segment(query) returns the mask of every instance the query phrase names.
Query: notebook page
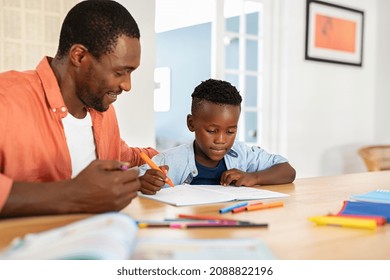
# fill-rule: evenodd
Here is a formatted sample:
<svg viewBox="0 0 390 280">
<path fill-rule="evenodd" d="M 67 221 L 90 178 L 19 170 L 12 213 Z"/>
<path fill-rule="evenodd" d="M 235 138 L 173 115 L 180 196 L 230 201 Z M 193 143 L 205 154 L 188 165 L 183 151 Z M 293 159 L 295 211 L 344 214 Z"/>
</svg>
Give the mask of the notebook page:
<svg viewBox="0 0 390 280">
<path fill-rule="evenodd" d="M 162 189 L 154 195 L 149 195 L 139 194 L 139 196 L 178 206 L 184 206 L 205 204 L 218 203 L 239 200 L 269 199 L 272 198 L 282 198 L 290 196 L 282 193 L 248 187 L 241 187 L 214 185 L 177 185 L 173 188 L 164 188 Z"/>
</svg>

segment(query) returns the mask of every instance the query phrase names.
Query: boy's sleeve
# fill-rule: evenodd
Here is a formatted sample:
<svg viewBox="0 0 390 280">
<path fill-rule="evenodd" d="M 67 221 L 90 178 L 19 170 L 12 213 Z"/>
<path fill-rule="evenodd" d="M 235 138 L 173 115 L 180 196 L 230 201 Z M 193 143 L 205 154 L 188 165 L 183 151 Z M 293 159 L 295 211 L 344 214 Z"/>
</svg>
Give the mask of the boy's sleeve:
<svg viewBox="0 0 390 280">
<path fill-rule="evenodd" d="M 267 169 L 277 164 L 288 162 L 288 160 L 282 156 L 277 154 L 272 154 L 257 146 L 253 146 L 251 147 L 247 147 L 247 166 L 248 172 L 254 172 Z"/>
<path fill-rule="evenodd" d="M 150 157 L 154 163 L 156 163 L 157 166 L 165 165 L 166 164 L 164 160 L 165 159 L 164 152 L 163 153 L 159 153 L 152 157 Z M 150 169 L 150 166 L 148 164 L 144 164 L 139 167 L 140 172 L 139 175 L 139 176 L 143 176 L 148 169 Z"/>
</svg>

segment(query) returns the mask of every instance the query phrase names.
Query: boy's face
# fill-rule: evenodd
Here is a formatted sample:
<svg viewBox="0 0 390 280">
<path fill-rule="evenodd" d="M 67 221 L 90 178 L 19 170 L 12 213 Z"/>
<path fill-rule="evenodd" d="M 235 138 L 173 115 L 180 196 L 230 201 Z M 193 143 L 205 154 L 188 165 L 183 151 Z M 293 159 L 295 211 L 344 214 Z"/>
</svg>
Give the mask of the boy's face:
<svg viewBox="0 0 390 280">
<path fill-rule="evenodd" d="M 215 167 L 218 163 L 231 148 L 234 142 L 236 136 L 238 123 L 241 109 L 240 106 L 232 105 L 219 105 L 204 100 L 203 102 L 193 114 L 187 116 L 187 125 L 190 131 L 195 133 L 195 158 L 202 165 L 210 167 Z"/>
</svg>

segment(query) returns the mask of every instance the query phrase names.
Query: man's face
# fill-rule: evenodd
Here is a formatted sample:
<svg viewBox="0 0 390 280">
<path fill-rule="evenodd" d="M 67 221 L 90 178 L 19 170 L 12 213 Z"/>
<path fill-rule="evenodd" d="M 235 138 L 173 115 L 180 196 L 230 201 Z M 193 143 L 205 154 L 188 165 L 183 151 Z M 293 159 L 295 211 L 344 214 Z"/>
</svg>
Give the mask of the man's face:
<svg viewBox="0 0 390 280">
<path fill-rule="evenodd" d="M 231 148 L 235 139 L 237 131 L 237 127 L 241 109 L 240 106 L 228 105 L 219 105 L 204 100 L 202 104 L 193 115 L 188 115 L 187 124 L 189 129 L 195 133 L 195 157 L 197 161 L 203 165 L 211 167 L 215 167 L 217 164 Z"/>
<path fill-rule="evenodd" d="M 106 111 L 111 103 L 115 102 L 119 94 L 123 91 L 130 91 L 131 87 L 131 73 L 139 66 L 140 62 L 141 49 L 139 39 L 123 36 L 118 38 L 117 44 L 111 53 L 102 55 L 98 60 L 88 52 L 88 62 L 85 67 L 76 78 L 76 93 L 79 99 L 87 106 L 101 112 Z"/>
</svg>

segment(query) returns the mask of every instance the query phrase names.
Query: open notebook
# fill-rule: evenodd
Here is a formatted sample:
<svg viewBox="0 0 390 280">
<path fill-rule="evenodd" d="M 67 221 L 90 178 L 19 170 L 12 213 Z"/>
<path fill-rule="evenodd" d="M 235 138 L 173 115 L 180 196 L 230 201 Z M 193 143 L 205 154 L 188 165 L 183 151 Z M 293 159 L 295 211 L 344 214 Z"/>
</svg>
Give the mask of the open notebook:
<svg viewBox="0 0 390 280">
<path fill-rule="evenodd" d="M 139 196 L 144 197 L 169 204 L 176 206 L 185 206 L 218 203 L 240 200 L 258 200 L 265 199 L 284 198 L 289 196 L 288 194 L 249 187 L 241 187 L 214 185 L 177 185 L 174 187 L 162 188 L 156 195 L 145 195 L 140 193 Z"/>
</svg>

